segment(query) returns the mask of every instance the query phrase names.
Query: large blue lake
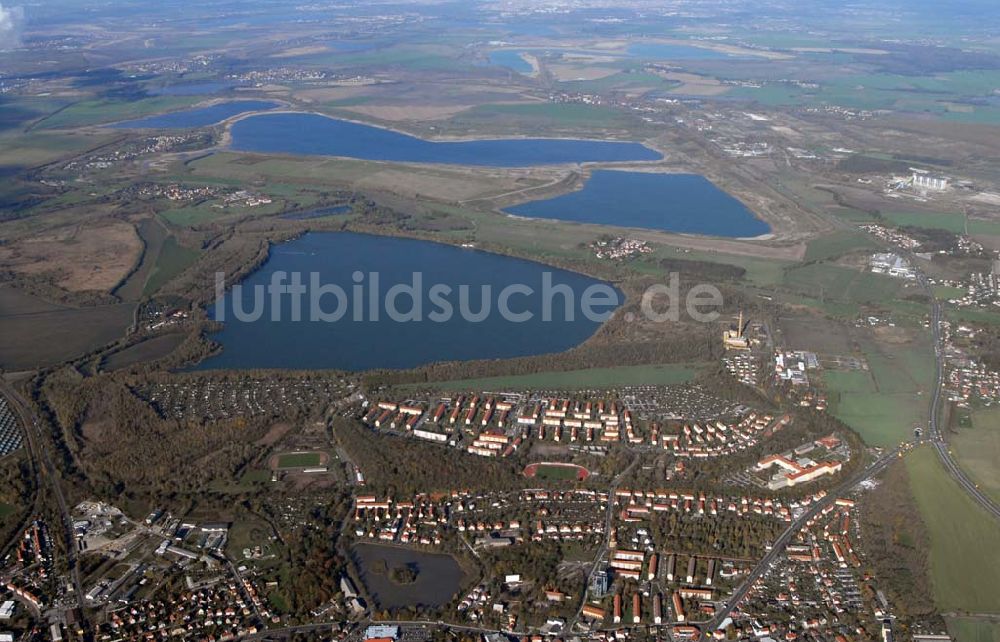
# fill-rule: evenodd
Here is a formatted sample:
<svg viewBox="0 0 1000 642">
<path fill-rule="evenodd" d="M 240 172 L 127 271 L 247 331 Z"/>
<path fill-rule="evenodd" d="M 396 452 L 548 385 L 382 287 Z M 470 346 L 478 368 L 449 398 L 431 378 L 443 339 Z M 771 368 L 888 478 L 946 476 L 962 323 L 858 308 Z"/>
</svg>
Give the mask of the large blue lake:
<svg viewBox="0 0 1000 642">
<path fill-rule="evenodd" d="M 489 53 L 489 61 L 491 65 L 504 67 L 519 73 L 531 73 L 533 69 L 532 65 L 522 57 L 521 52 L 514 50 L 497 50 Z"/>
<path fill-rule="evenodd" d="M 539 165 L 592 162 L 646 161 L 662 159 L 661 154 L 639 143 L 567 139 L 509 139 L 432 142 L 390 130 L 314 114 L 285 112 L 250 116 L 233 124 L 231 130 L 232 148 L 240 151 L 334 156 L 381 161 L 415 162 L 504 167 L 519 167 Z"/>
<path fill-rule="evenodd" d="M 272 109 L 280 105 L 276 101 L 244 100 L 219 103 L 209 106 L 178 111 L 144 118 L 116 123 L 110 126 L 116 128 L 143 129 L 196 128 L 214 124 L 243 113 Z"/>
<path fill-rule="evenodd" d="M 564 351 L 582 343 L 596 331 L 603 319 L 586 318 L 582 296 L 587 292 L 606 303 L 589 306 L 591 311 L 608 315 L 625 296 L 611 286 L 582 275 L 515 258 L 425 241 L 349 233 L 311 233 L 272 248 L 269 260 L 240 285 L 225 295 L 222 308 L 213 305 L 210 314 L 224 323 L 223 330 L 212 337 L 223 346 L 223 351 L 198 365 L 196 369 L 246 369 L 259 368 L 364 370 L 378 368 L 408 368 L 438 361 L 507 358 Z M 275 307 L 266 288 L 277 275 L 289 283 L 297 272 L 308 291 L 300 299 L 299 320 L 295 320 L 293 296 L 279 296 Z M 417 312 L 411 295 L 388 296 L 396 284 L 414 285 L 414 274 L 419 272 L 419 320 L 393 321 L 391 310 L 410 316 Z M 338 320 L 322 321 L 312 307 L 311 298 L 320 290 L 311 282 L 314 277 L 321 286 L 341 288 L 345 299 L 329 291 L 319 300 L 320 311 L 328 315 L 343 314 Z M 247 321 L 238 320 L 236 305 L 249 314 L 259 304 L 260 319 Z M 527 286 L 534 293 L 513 292 L 504 300 L 500 292 L 512 285 Z M 565 294 L 551 294 L 566 289 L 576 301 L 568 317 Z M 442 301 L 451 305 L 453 313 L 448 319 Z M 502 308 L 519 316 L 505 319 Z M 546 322 L 545 308 L 552 309 Z M 461 286 L 469 286 L 463 298 Z M 484 299 L 483 285 L 490 288 Z"/>
<path fill-rule="evenodd" d="M 770 232 L 770 228 L 739 201 L 698 174 L 661 174 L 604 170 L 594 171 L 581 190 L 549 199 L 534 201 L 507 208 L 506 212 L 520 216 L 660 230 L 673 232 L 732 237 L 754 237 Z"/>
</svg>

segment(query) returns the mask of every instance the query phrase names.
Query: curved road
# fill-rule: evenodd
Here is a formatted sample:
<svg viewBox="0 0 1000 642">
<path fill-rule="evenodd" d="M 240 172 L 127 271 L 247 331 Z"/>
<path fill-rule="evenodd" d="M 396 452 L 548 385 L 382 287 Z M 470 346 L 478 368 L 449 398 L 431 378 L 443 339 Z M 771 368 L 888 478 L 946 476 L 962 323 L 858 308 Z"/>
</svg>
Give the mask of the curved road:
<svg viewBox="0 0 1000 642">
<path fill-rule="evenodd" d="M 973 483 L 955 461 L 941 432 L 939 422 L 944 376 L 944 350 L 940 326 L 942 318 L 940 302 L 936 298 L 924 274 L 918 272 L 918 281 L 931 299 L 931 316 L 930 323 L 934 347 L 936 367 L 928 420 L 929 438 L 940 460 L 948 472 L 963 490 L 995 518 L 1000 519 L 1000 507 Z M 757 565 L 744 582 L 712 620 L 702 626 L 703 631 L 710 633 L 733 611 L 754 585 L 766 572 L 792 538 L 808 521 L 838 497 L 865 479 L 882 471 L 892 459 L 902 454 L 903 447 L 899 447 L 879 459 L 857 476 L 833 490 L 820 502 L 814 505 L 790 525 L 775 542 L 769 552 Z"/>
<path fill-rule="evenodd" d="M 996 519 L 1000 520 L 1000 506 L 981 491 L 959 466 L 952 456 L 938 422 L 939 417 L 944 376 L 944 349 L 940 327 L 942 316 L 940 303 L 934 295 L 933 291 L 924 274 L 918 272 L 918 279 L 931 300 L 931 328 L 934 346 L 936 365 L 935 381 L 932 396 L 930 415 L 928 425 L 930 439 L 944 467 L 961 488 Z"/>
</svg>

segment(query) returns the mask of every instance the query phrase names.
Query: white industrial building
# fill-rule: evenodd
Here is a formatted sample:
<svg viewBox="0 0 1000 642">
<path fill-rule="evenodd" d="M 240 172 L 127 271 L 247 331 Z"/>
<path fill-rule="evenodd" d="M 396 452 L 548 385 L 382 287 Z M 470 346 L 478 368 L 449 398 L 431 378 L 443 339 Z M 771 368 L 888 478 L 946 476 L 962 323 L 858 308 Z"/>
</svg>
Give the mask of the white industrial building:
<svg viewBox="0 0 1000 642">
<path fill-rule="evenodd" d="M 906 259 L 894 253 L 877 253 L 872 255 L 870 262 L 871 272 L 879 274 L 886 274 L 890 276 L 909 279 L 916 279 L 916 274 Z"/>
<path fill-rule="evenodd" d="M 946 190 L 949 185 L 948 179 L 943 177 L 931 175 L 925 172 L 914 171 L 912 175 L 912 183 L 913 187 L 927 190 L 942 191 Z"/>
</svg>

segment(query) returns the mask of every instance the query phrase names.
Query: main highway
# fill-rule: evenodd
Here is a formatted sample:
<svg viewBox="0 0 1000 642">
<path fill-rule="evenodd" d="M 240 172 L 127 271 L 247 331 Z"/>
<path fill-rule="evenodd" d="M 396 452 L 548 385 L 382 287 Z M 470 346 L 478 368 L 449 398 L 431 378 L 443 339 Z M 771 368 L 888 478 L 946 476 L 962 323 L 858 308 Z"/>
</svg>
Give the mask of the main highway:
<svg viewBox="0 0 1000 642">
<path fill-rule="evenodd" d="M 944 344 L 941 334 L 941 323 L 942 317 L 941 306 L 924 274 L 918 272 L 918 279 L 931 301 L 930 323 L 934 347 L 936 367 L 934 387 L 933 386 L 928 425 L 928 436 L 940 460 L 950 475 L 971 498 L 996 519 L 1000 520 L 1000 505 L 984 494 L 959 466 L 954 459 L 939 424 L 940 410 L 944 378 Z"/>
<path fill-rule="evenodd" d="M 925 275 L 918 273 L 917 279 L 926 292 L 931 302 L 930 324 L 935 354 L 935 376 L 929 409 L 928 428 L 928 437 L 945 469 L 961 488 L 991 515 L 1000 521 L 1000 507 L 973 483 L 955 461 L 940 428 L 939 419 L 943 395 L 944 371 L 944 344 L 941 334 L 942 310 Z M 701 625 L 704 632 L 711 633 L 729 616 L 755 584 L 779 557 L 796 532 L 838 497 L 849 491 L 862 481 L 882 471 L 895 458 L 901 455 L 904 447 L 900 447 L 882 456 L 860 474 L 833 490 L 822 501 L 815 504 L 791 524 L 774 543 L 771 549 L 749 575 L 745 581 L 709 623 Z"/>
</svg>

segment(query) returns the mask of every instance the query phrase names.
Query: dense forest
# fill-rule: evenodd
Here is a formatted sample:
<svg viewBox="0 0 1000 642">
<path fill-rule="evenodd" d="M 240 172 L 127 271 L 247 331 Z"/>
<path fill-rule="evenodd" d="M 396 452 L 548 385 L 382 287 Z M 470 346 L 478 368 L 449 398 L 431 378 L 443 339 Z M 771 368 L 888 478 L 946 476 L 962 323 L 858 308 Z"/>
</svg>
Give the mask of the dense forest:
<svg viewBox="0 0 1000 642">
<path fill-rule="evenodd" d="M 448 491 L 455 489 L 515 489 L 523 486 L 525 481 L 511 461 L 487 459 L 458 450 L 413 439 L 379 434 L 348 418 L 335 418 L 331 424 L 336 436 L 351 458 L 366 474 L 366 483 L 373 491 L 405 497 L 420 492 Z"/>
<path fill-rule="evenodd" d="M 861 525 L 865 540 L 866 562 L 875 576 L 882 580 L 884 590 L 895 609 L 895 615 L 905 623 L 934 616 L 935 610 L 928 572 L 929 537 L 911 492 L 906 468 L 900 461 L 889 468 L 876 488 L 868 493 L 861 505 Z"/>
</svg>

